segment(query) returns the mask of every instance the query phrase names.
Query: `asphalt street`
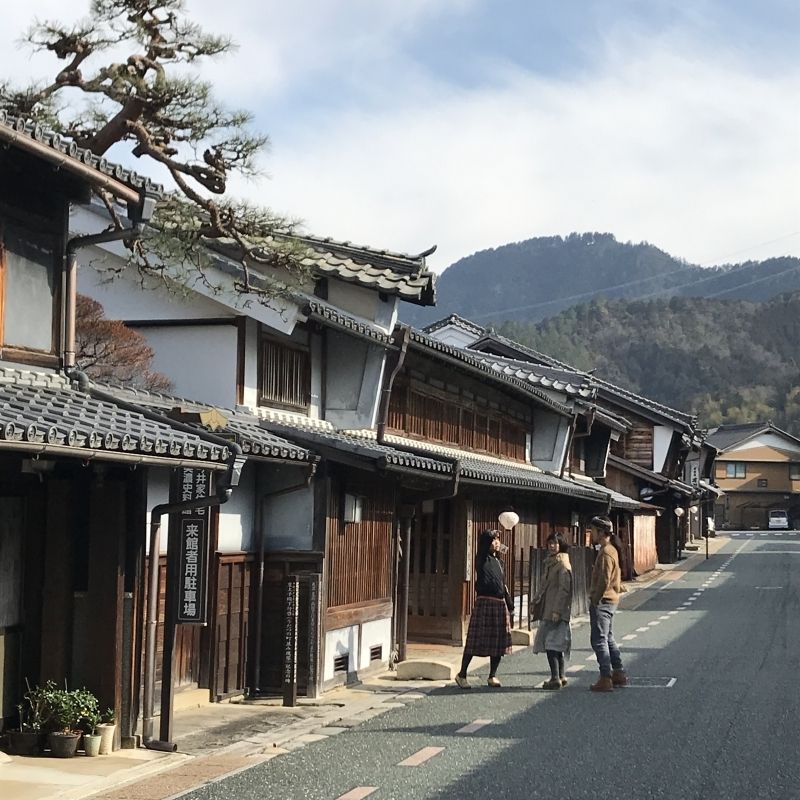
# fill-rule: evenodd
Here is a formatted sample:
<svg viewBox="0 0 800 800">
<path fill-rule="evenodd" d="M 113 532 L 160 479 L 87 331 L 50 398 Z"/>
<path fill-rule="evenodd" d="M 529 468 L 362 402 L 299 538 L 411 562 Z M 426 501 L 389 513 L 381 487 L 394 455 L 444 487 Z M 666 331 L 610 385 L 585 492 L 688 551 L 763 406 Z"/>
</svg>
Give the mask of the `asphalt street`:
<svg viewBox="0 0 800 800">
<path fill-rule="evenodd" d="M 635 593 L 624 601 L 614 626 L 634 686 L 605 695 L 587 691 L 597 674 L 585 622 L 575 630 L 569 686 L 555 693 L 538 688 L 547 675 L 545 658 L 526 650 L 503 660 L 500 670 L 503 688 L 489 689 L 484 672 L 471 675 L 472 691 L 446 687 L 361 725 L 188 794 L 192 800 L 290 798 L 316 800 L 494 798 L 548 798 L 554 800 L 680 798 L 684 800 L 800 798 L 800 695 L 798 691 L 800 535 L 794 532 L 734 533 L 719 552 L 690 571 L 664 580 L 660 591 Z"/>
</svg>

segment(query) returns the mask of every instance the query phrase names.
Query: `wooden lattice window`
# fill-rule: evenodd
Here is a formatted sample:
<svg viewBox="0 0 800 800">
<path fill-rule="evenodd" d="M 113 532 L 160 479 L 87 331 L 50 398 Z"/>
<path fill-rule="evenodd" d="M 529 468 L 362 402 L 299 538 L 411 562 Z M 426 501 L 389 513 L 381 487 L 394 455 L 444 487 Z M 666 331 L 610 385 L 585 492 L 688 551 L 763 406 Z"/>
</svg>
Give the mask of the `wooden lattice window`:
<svg viewBox="0 0 800 800">
<path fill-rule="evenodd" d="M 443 421 L 444 405 L 442 401 L 432 397 L 427 397 L 425 407 L 426 412 L 425 429 L 426 436 L 429 440 L 440 441 L 443 439 Z"/>
<path fill-rule="evenodd" d="M 311 382 L 310 356 L 308 348 L 265 337 L 261 341 L 261 348 L 259 364 L 259 405 L 275 405 L 292 409 L 307 410 L 310 404 Z"/>
</svg>

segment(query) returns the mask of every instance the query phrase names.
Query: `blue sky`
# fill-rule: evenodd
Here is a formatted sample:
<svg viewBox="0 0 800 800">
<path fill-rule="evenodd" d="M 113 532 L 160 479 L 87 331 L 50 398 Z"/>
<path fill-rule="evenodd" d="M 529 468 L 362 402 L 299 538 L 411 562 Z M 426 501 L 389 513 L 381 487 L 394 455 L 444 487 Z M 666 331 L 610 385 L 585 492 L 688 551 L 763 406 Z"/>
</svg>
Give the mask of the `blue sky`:
<svg viewBox="0 0 800 800">
<path fill-rule="evenodd" d="M 270 179 L 234 185 L 237 192 L 303 219 L 313 233 L 412 252 L 440 245 L 431 263 L 437 270 L 474 251 L 534 236 L 608 230 L 622 240 L 648 241 L 694 263 L 707 264 L 800 253 L 800 4 L 792 0 L 694 0 L 573 0 L 295 0 L 291 3 L 244 0 L 187 0 L 195 19 L 214 32 L 229 32 L 239 43 L 238 52 L 204 71 L 228 101 L 254 110 L 258 127 L 270 134 L 273 147 L 263 166 Z M 0 39 L 0 71 L 14 77 L 46 74 L 47 63 L 14 50 L 14 41 L 30 16 L 79 17 L 89 5 L 85 0 L 28 0 L 25 10 L 6 12 Z"/>
</svg>

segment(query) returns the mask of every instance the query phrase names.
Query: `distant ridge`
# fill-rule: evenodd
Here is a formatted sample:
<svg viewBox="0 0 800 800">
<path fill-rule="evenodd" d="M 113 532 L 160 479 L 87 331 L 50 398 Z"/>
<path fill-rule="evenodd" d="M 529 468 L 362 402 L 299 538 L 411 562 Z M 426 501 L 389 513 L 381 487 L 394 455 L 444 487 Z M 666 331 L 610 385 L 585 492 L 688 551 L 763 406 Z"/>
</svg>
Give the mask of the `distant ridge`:
<svg viewBox="0 0 800 800">
<path fill-rule="evenodd" d="M 420 327 L 453 312 L 484 325 L 509 320 L 539 321 L 551 317 L 568 308 L 598 298 L 667 298 L 678 296 L 763 301 L 785 292 L 800 289 L 800 258 L 786 257 L 705 268 L 674 257 L 648 243 L 619 242 L 611 233 L 573 233 L 566 236 L 539 237 L 482 251 L 457 261 L 442 273 L 437 284 L 437 304 L 435 308 L 404 308 L 402 314 L 405 321 Z"/>
</svg>

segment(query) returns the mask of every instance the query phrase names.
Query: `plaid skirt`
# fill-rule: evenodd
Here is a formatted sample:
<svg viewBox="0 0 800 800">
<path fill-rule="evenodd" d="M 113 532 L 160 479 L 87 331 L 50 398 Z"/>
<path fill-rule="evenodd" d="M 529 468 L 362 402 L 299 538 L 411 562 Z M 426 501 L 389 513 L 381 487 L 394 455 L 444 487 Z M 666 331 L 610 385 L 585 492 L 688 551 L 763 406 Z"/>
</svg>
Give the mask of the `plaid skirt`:
<svg viewBox="0 0 800 800">
<path fill-rule="evenodd" d="M 478 656 L 499 656 L 511 653 L 511 626 L 509 613 L 504 599 L 482 596 L 478 596 L 471 616 L 463 655 Z"/>
</svg>

